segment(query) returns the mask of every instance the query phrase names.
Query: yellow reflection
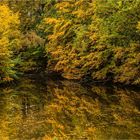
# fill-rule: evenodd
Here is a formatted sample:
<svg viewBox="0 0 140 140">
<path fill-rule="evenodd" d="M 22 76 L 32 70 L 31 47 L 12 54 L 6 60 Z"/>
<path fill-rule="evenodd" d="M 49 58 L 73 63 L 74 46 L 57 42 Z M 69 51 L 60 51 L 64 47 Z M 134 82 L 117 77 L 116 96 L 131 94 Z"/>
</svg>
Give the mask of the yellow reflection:
<svg viewBox="0 0 140 140">
<path fill-rule="evenodd" d="M 0 115 L 0 139 L 3 140 L 69 140 L 86 139 L 90 140 L 119 139 L 137 139 L 140 134 L 140 127 L 139 129 L 140 120 L 139 116 L 140 116 L 139 106 L 138 102 L 140 98 L 138 91 L 129 90 L 125 90 L 118 88 L 112 88 L 100 86 L 96 86 L 84 87 L 77 83 L 66 81 L 58 81 L 60 82 L 49 81 L 45 87 L 40 84 L 28 79 L 24 79 L 18 86 L 6 88 L 1 90 Z"/>
</svg>

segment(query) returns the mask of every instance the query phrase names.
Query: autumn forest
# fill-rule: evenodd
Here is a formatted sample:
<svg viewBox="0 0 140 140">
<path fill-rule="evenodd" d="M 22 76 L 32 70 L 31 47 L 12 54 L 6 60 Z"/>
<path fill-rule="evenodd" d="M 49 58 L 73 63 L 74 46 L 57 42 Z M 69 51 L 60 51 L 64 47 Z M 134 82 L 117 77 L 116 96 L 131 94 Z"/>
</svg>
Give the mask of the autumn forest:
<svg viewBox="0 0 140 140">
<path fill-rule="evenodd" d="M 140 0 L 0 0 L 0 140 L 93 140 L 140 140 Z"/>
<path fill-rule="evenodd" d="M 125 85 L 140 85 L 140 1 L 138 0 L 93 0 L 25 0 L 1 0 L 0 3 L 0 83 L 10 82 L 14 80 L 17 80 L 26 73 L 38 73 L 42 72 L 50 75 L 54 73 L 59 75 L 67 79 L 73 79 L 77 80 L 90 79 L 94 81 L 98 81 L 105 82 L 110 81 L 113 83 L 121 83 Z"/>
</svg>

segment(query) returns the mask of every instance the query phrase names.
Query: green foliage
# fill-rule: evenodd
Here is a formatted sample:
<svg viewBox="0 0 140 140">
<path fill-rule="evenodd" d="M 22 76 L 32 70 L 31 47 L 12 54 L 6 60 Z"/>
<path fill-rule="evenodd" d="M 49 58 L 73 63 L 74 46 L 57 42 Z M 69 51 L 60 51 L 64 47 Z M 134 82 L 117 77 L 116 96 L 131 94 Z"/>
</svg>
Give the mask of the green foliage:
<svg viewBox="0 0 140 140">
<path fill-rule="evenodd" d="M 17 52 L 18 56 L 21 60 L 20 64 L 17 67 L 18 71 L 23 72 L 21 73 L 30 72 L 37 72 L 44 69 L 44 64 L 46 67 L 46 59 L 44 47 L 44 42 L 45 42 L 40 26 L 39 26 L 41 22 L 43 17 L 44 17 L 45 13 L 49 7 L 49 3 L 51 3 L 51 2 L 39 0 L 35 2 L 33 1 L 35 0 L 25 0 L 27 1 L 22 0 L 20 1 L 9 1 L 7 2 L 9 6 L 12 10 L 16 12 L 18 11 L 20 16 L 20 29 L 22 34 L 21 35 L 21 48 L 17 50 Z"/>
<path fill-rule="evenodd" d="M 44 47 L 44 39 L 43 39 L 36 34 L 36 33 L 32 31 L 33 32 L 28 32 L 28 33 L 23 35 L 21 43 L 22 47 L 21 49 L 20 47 L 19 54 L 22 61 L 19 65 L 18 70 L 19 70 L 24 73 L 27 72 L 39 71 L 45 62 L 44 61 L 45 57 L 44 50 L 43 45 Z"/>
<path fill-rule="evenodd" d="M 137 24 L 140 19 L 139 8 L 140 10 L 140 2 L 136 0 L 129 1 L 117 0 L 114 3 L 114 0 L 95 0 L 93 8 L 94 8 L 94 14 L 93 19 L 94 17 L 93 23 L 91 26 L 93 25 L 93 28 L 98 39 L 98 43 L 105 44 L 109 44 L 117 46 L 126 46 L 130 45 L 130 43 L 135 41 L 139 41 L 140 34 L 138 33 L 136 28 L 137 26 Z"/>
</svg>

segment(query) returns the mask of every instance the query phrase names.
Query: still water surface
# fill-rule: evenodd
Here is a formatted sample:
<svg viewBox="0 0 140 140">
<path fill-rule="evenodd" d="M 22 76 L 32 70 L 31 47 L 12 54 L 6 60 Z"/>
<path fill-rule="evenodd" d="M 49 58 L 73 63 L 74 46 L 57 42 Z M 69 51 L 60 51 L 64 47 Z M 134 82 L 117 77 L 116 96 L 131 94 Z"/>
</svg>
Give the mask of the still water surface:
<svg viewBox="0 0 140 140">
<path fill-rule="evenodd" d="M 118 87 L 109 87 L 90 85 L 92 86 L 83 86 L 77 83 L 63 80 L 63 81 L 58 80 L 56 81 L 48 80 L 47 82 L 37 81 L 25 78 L 21 82 L 19 85 L 15 85 L 11 87 L 1 88 L 0 91 L 0 140 L 113 140 L 128 139 L 130 140 L 135 139 L 140 140 L 140 91 L 117 88 Z"/>
</svg>

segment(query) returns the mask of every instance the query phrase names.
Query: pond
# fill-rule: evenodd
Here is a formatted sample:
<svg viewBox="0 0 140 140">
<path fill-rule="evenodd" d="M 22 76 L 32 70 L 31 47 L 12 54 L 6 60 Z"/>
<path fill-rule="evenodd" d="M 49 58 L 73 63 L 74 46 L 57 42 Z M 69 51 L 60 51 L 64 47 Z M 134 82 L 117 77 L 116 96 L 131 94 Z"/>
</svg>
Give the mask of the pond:
<svg viewBox="0 0 140 140">
<path fill-rule="evenodd" d="M 3 88 L 0 89 L 0 140 L 83 140 L 105 140 L 136 139 L 140 139 L 140 90 L 124 89 L 117 87 L 101 86 L 97 85 L 83 86 L 78 83 L 65 80 L 47 80 L 47 82 L 25 78 L 24 77 L 19 84 Z"/>
</svg>

